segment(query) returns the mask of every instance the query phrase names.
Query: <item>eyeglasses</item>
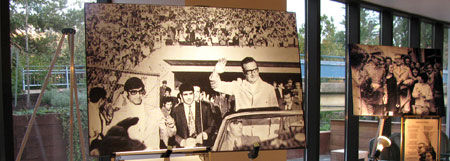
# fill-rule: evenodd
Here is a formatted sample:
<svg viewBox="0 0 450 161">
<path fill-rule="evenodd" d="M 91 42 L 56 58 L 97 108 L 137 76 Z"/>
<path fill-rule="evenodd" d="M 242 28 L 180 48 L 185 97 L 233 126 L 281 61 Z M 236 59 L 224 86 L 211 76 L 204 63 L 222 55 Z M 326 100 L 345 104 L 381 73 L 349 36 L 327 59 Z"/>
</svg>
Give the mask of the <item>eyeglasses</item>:
<svg viewBox="0 0 450 161">
<path fill-rule="evenodd" d="M 244 70 L 244 72 L 247 76 L 248 75 L 250 74 L 259 72 L 259 68 L 254 68 L 256 69 Z"/>
<path fill-rule="evenodd" d="M 241 123 L 242 125 L 243 121 L 241 120 L 235 120 L 231 121 L 231 123 L 236 124 Z"/>
<path fill-rule="evenodd" d="M 129 90 L 128 93 L 130 93 L 132 95 L 136 95 L 138 93 L 142 95 L 145 95 L 146 93 L 145 89 L 140 89 L 142 90 Z"/>
</svg>

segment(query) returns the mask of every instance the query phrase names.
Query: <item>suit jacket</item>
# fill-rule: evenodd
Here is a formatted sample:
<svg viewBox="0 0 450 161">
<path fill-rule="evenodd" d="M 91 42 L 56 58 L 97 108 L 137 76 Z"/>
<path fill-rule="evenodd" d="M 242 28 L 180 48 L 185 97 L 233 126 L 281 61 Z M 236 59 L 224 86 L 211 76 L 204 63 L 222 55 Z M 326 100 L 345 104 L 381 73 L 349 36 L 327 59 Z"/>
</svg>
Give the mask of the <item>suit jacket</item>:
<svg viewBox="0 0 450 161">
<path fill-rule="evenodd" d="M 208 135 L 208 139 L 210 139 L 215 129 L 215 128 L 212 116 L 211 108 L 209 104 L 203 102 L 199 103 L 196 102 L 195 105 L 196 106 L 195 111 L 195 122 L 196 134 L 201 134 L 199 133 L 204 132 Z M 187 139 L 189 136 L 189 130 L 183 103 L 181 103 L 173 109 L 171 113 L 172 118 L 175 120 L 175 123 L 177 130 L 175 137 L 175 139 L 177 146 L 180 146 L 180 144 L 183 139 Z M 203 120 L 203 131 L 201 128 L 201 120 Z M 202 108 L 201 115 L 200 113 L 200 104 Z M 207 140 L 204 144 L 208 142 Z M 199 117 L 203 117 L 202 119 Z"/>
<path fill-rule="evenodd" d="M 278 88 L 273 89 L 275 90 L 276 96 L 278 101 L 280 101 L 282 98 L 281 94 L 282 96 L 282 91 L 278 90 L 280 89 Z"/>
</svg>

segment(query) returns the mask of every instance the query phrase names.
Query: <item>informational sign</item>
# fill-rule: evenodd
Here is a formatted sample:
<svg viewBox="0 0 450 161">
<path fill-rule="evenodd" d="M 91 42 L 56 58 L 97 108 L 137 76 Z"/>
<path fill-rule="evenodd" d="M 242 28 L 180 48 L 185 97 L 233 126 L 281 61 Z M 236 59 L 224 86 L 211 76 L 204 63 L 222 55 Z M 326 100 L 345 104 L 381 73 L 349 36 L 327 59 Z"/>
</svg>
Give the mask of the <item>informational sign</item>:
<svg viewBox="0 0 450 161">
<path fill-rule="evenodd" d="M 440 124 L 441 122 L 439 117 L 420 118 L 414 117 L 405 117 L 402 121 L 402 138 L 403 142 L 402 149 L 402 160 L 407 161 L 438 161 L 440 157 Z"/>
<path fill-rule="evenodd" d="M 410 48 L 386 46 L 377 46 L 354 44 L 349 46 L 352 85 L 353 105 L 354 115 L 367 116 L 388 116 L 419 115 L 423 116 L 432 115 L 445 115 L 443 84 L 443 74 L 442 55 L 440 50 L 436 49 L 428 49 Z"/>
<path fill-rule="evenodd" d="M 299 54 L 298 38 L 294 14 L 283 11 L 199 7 L 163 6 L 140 4 L 85 4 L 86 36 L 87 83 L 89 102 L 90 155 L 108 155 L 113 152 L 164 149 L 169 146 L 183 148 L 204 146 L 211 147 L 213 151 L 246 151 L 253 148 L 254 143 L 259 143 L 262 150 L 288 149 L 305 147 L 305 131 L 303 115 L 303 95 Z"/>
</svg>

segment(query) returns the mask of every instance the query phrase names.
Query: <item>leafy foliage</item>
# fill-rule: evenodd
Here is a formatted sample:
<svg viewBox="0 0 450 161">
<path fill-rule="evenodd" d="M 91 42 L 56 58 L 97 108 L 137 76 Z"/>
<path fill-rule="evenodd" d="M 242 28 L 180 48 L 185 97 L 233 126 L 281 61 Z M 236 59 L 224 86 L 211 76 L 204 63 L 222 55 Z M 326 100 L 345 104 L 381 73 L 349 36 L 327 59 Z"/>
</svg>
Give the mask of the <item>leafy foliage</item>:
<svg viewBox="0 0 450 161">
<path fill-rule="evenodd" d="M 305 24 L 301 24 L 301 25 L 298 29 L 298 34 L 299 50 L 302 55 L 303 54 L 306 52 L 305 47 Z"/>
<path fill-rule="evenodd" d="M 75 49 L 74 53 L 75 57 L 75 64 L 80 65 L 85 65 L 84 42 L 84 9 L 71 6 L 68 4 L 67 0 L 13 0 L 10 2 L 11 20 L 11 44 L 17 49 L 15 54 L 19 54 L 17 61 L 16 56 L 12 56 L 12 76 L 18 75 L 18 79 L 17 83 L 18 89 L 22 89 L 22 69 L 26 69 L 26 59 L 29 58 L 29 66 L 41 66 L 48 67 L 56 51 L 58 41 L 62 35 L 61 30 L 64 28 L 73 28 L 78 31 L 75 35 Z M 61 54 L 57 61 L 56 65 L 69 65 L 69 52 L 68 41 L 65 41 Z M 28 42 L 27 44 L 26 37 L 27 26 L 28 28 Z M 28 52 L 25 50 L 28 43 Z M 15 68 L 19 68 L 18 72 L 17 74 Z M 14 86 L 16 86 L 15 81 L 12 81 Z M 81 4 L 80 0 L 76 2 Z M 28 16 L 28 21 L 25 20 Z M 24 91 L 17 91 L 20 93 Z"/>
<path fill-rule="evenodd" d="M 432 41 L 433 37 L 432 24 L 427 23 L 423 22 L 421 22 L 420 30 L 420 48 L 432 48 Z"/>
<path fill-rule="evenodd" d="M 320 114 L 320 131 L 329 131 L 330 129 L 330 121 L 336 119 L 343 119 L 345 118 L 345 114 L 344 111 L 321 111 Z"/>
<path fill-rule="evenodd" d="M 379 45 L 380 41 L 380 13 L 373 10 L 370 10 L 365 8 L 361 8 L 360 13 L 360 44 L 371 45 Z"/>
<path fill-rule="evenodd" d="M 321 44 L 321 55 L 330 56 L 345 56 L 345 43 L 346 45 L 345 31 L 340 31 L 338 30 L 333 18 L 326 15 L 322 15 L 321 18 Z M 305 25 L 303 24 L 302 23 L 298 30 L 299 47 L 300 53 L 305 53 Z M 321 59 L 324 60 L 329 60 L 330 58 L 326 58 L 322 57 Z M 339 23 L 343 25 L 345 24 L 345 19 L 344 22 Z M 331 58 L 331 59 L 336 60 L 332 58 Z"/>
<path fill-rule="evenodd" d="M 403 47 L 408 47 L 409 45 L 409 20 L 406 18 L 399 16 L 394 16 L 393 27 L 393 44 L 394 46 Z"/>
<path fill-rule="evenodd" d="M 57 48 L 58 43 L 62 36 L 61 30 L 64 28 L 73 28 L 77 31 L 74 37 L 75 40 L 74 45 L 75 65 L 85 65 L 84 22 L 84 10 L 81 6 L 83 0 L 76 0 L 75 4 L 69 4 L 67 0 L 10 0 L 11 23 L 10 26 L 11 31 L 10 35 L 11 39 L 11 43 L 16 49 L 14 54 L 18 54 L 17 59 L 15 55 L 12 56 L 12 78 L 14 79 L 16 75 L 18 76 L 17 85 L 13 79 L 13 86 L 18 86 L 19 93 L 24 92 L 20 90 L 22 87 L 22 69 L 26 69 L 26 58 L 29 57 L 29 66 L 40 66 L 44 68 L 48 68 Z M 64 130 L 64 136 L 65 140 L 69 141 L 70 96 L 70 92 L 66 90 L 61 92 L 53 88 L 50 84 L 48 90 L 43 97 L 42 103 L 51 107 L 39 107 L 38 114 L 56 113 L 59 114 Z M 85 87 L 79 90 L 78 94 L 80 102 L 81 121 L 87 146 L 87 132 L 88 128 L 87 115 L 87 101 Z M 69 65 L 70 58 L 68 41 L 66 36 L 59 58 L 55 65 Z M 79 141 L 78 126 L 74 126 L 74 152 L 75 160 L 82 160 Z M 14 114 L 26 115 L 31 114 L 34 110 L 15 110 Z M 36 76 L 35 80 L 39 80 L 43 81 L 47 72 L 42 72 Z M 28 27 L 28 43 L 26 39 Z M 76 125 L 77 121 L 75 116 L 74 125 Z M 28 44 L 28 52 L 25 50 Z M 16 68 L 18 68 L 18 72 L 16 74 Z M 77 115 L 74 109 L 74 115 Z"/>
<path fill-rule="evenodd" d="M 346 42 L 345 35 L 345 31 L 338 31 L 334 21 L 333 17 L 329 17 L 326 15 L 322 15 L 321 18 L 321 55 L 324 56 L 324 55 L 329 56 L 345 56 L 345 46 Z M 322 60 L 329 60 L 326 58 L 322 58 Z"/>
</svg>

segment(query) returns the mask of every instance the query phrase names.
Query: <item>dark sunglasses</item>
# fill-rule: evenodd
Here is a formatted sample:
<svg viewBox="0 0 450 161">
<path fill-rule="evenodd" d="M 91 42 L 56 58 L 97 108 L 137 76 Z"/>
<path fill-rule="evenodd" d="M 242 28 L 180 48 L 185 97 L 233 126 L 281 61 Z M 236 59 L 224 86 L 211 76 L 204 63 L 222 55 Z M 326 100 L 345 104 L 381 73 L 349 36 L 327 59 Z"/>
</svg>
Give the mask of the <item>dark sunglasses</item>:
<svg viewBox="0 0 450 161">
<path fill-rule="evenodd" d="M 127 92 L 130 93 L 132 95 L 136 95 L 138 93 L 142 95 L 145 95 L 146 93 L 147 92 L 143 89 L 139 90 L 131 90 Z"/>
</svg>

